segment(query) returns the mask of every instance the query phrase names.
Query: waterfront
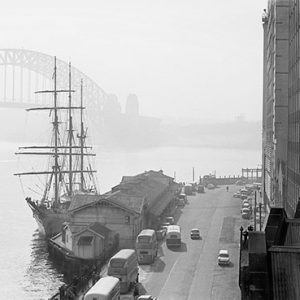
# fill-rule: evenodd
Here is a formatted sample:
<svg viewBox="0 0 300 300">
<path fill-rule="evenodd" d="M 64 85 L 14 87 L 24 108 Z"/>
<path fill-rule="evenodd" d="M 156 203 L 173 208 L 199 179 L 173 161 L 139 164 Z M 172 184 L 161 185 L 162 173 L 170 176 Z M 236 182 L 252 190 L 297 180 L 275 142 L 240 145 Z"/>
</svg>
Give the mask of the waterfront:
<svg viewBox="0 0 300 300">
<path fill-rule="evenodd" d="M 17 159 L 14 153 L 20 144 L 2 142 L 0 149 L 1 158 L 0 163 L 0 176 L 2 184 L 1 195 L 0 219 L 2 224 L 0 254 L 0 270 L 1 294 L 4 299 L 45 299 L 55 293 L 63 281 L 63 277 L 48 259 L 44 240 L 37 234 L 37 226 L 28 207 L 24 200 L 24 195 L 18 178 L 11 175 L 19 168 Z M 129 152 L 117 151 L 106 151 L 96 147 L 97 156 L 96 165 L 101 192 L 105 192 L 120 182 L 123 175 L 134 175 L 151 169 L 155 170 L 162 169 L 166 175 L 173 176 L 176 171 L 177 181 L 192 181 L 192 168 L 194 167 L 196 177 L 216 170 L 218 176 L 241 174 L 241 167 L 256 167 L 261 160 L 260 150 L 223 149 L 172 147 L 162 147 Z"/>
</svg>

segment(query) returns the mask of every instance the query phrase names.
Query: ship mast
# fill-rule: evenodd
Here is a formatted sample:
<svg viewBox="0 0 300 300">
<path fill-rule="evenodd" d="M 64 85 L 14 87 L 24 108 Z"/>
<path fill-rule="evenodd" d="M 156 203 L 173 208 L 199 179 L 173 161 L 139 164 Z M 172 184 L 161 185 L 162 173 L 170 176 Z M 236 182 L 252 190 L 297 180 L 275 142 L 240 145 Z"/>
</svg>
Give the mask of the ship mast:
<svg viewBox="0 0 300 300">
<path fill-rule="evenodd" d="M 81 153 L 80 168 L 81 173 L 80 176 L 80 190 L 83 191 L 84 189 L 84 176 L 83 172 L 84 164 L 84 155 L 83 151 L 84 147 L 84 138 L 85 138 L 84 134 L 83 115 L 83 81 L 81 78 L 81 87 L 80 92 L 81 90 L 80 97 L 80 108 L 81 106 L 80 113 L 81 130 L 80 133 L 80 155 Z"/>
<path fill-rule="evenodd" d="M 54 167 L 55 187 L 54 191 L 55 195 L 54 197 L 55 199 L 54 203 L 58 203 L 59 199 L 58 194 L 58 167 L 59 169 L 58 160 L 58 132 L 58 125 L 57 106 L 57 78 L 56 55 L 54 58 L 54 120 L 53 124 L 54 128 L 54 149 L 55 153 L 54 157 L 55 157 Z"/>
<path fill-rule="evenodd" d="M 53 136 L 52 145 L 46 146 L 33 146 L 19 147 L 20 151 L 14 154 L 31 155 L 41 155 L 50 156 L 54 158 L 52 162 L 51 170 L 45 171 L 34 171 L 17 173 L 13 174 L 17 176 L 28 175 L 50 175 L 50 177 L 47 181 L 44 193 L 41 200 L 41 205 L 45 202 L 52 186 L 55 185 L 52 189 L 54 196 L 52 193 L 52 204 L 57 206 L 60 202 L 60 185 L 63 181 L 64 175 L 68 177 L 69 185 L 66 184 L 67 193 L 70 197 L 74 192 L 74 187 L 76 177 L 76 173 L 80 175 L 79 189 L 84 192 L 86 189 L 85 172 L 94 180 L 93 173 L 97 172 L 90 167 L 84 171 L 84 158 L 96 155 L 85 151 L 93 148 L 85 145 L 86 131 L 83 122 L 83 99 L 83 83 L 81 79 L 81 91 L 80 106 L 72 106 L 72 99 L 71 94 L 76 91 L 71 89 L 71 63 L 69 63 L 69 85 L 68 89 L 57 89 L 57 60 L 54 56 L 54 72 L 53 76 L 54 84 L 54 90 L 48 90 L 38 91 L 35 93 L 49 93 L 53 94 L 54 101 L 53 106 L 47 107 L 38 107 L 26 109 L 26 111 L 41 111 L 46 110 L 54 113 L 52 122 L 53 126 Z M 62 110 L 68 111 L 68 139 L 65 145 L 60 145 L 60 139 L 59 126 L 60 124 L 58 112 Z M 74 141 L 74 129 L 72 111 L 80 109 L 80 134 L 76 135 L 80 138 L 80 143 L 78 146 Z M 69 97 L 68 105 L 58 105 L 58 93 L 68 93 Z M 68 157 L 69 165 L 64 170 L 64 163 L 59 160 L 60 156 Z M 74 161 L 78 162 L 78 160 L 73 158 L 73 156 L 80 156 L 80 168 L 79 170 L 73 165 Z M 77 148 L 80 152 L 76 151 Z M 52 185 L 53 180 L 54 180 L 54 184 Z M 30 151 L 31 149 L 36 151 Z"/>
<path fill-rule="evenodd" d="M 72 148 L 73 134 L 72 115 L 71 106 L 72 108 L 71 91 L 71 63 L 69 63 L 69 137 L 68 135 L 69 141 L 69 189 L 68 193 L 70 197 L 71 196 L 73 192 L 72 185 L 73 185 L 72 180 L 72 175 L 73 177 L 72 170 Z"/>
</svg>

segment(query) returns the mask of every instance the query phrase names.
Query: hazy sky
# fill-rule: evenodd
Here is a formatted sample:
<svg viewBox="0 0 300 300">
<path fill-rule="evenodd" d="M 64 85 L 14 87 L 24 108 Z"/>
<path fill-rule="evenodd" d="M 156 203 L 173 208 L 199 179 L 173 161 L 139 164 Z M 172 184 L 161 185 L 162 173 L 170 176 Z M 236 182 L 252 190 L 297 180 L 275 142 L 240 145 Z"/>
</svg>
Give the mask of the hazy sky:
<svg viewBox="0 0 300 300">
<path fill-rule="evenodd" d="M 21 48 L 43 52 L 67 61 L 71 59 L 73 65 L 95 80 L 107 93 L 116 93 L 123 109 L 128 93 L 136 93 L 139 99 L 141 114 L 160 117 L 168 117 L 197 118 L 202 121 L 213 120 L 233 120 L 236 115 L 244 115 L 247 120 L 260 120 L 262 104 L 262 28 L 261 15 L 268 1 L 256 0 L 215 0 L 211 1 L 191 0 L 124 0 L 68 1 L 64 0 L 40 1 L 28 0 L 24 1 L 6 1 L 1 5 L 0 22 L 1 48 Z"/>
</svg>

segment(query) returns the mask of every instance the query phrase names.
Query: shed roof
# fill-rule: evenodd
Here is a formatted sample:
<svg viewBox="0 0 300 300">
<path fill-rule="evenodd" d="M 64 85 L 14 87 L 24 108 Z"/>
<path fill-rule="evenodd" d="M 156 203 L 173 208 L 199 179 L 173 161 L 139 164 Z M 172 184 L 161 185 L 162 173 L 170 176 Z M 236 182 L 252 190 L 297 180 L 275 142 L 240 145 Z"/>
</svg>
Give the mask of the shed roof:
<svg viewBox="0 0 300 300">
<path fill-rule="evenodd" d="M 106 194 L 106 198 L 107 202 L 114 204 L 115 204 L 120 207 L 134 212 L 140 214 L 142 211 L 145 197 L 144 196 L 130 195 L 123 192 L 118 192 L 116 193 L 108 193 Z"/>
<path fill-rule="evenodd" d="M 77 194 L 73 196 L 71 203 L 68 209 L 68 211 L 73 211 L 79 208 L 95 202 L 98 201 L 103 198 L 101 195 L 91 194 Z"/>
<path fill-rule="evenodd" d="M 87 227 L 91 230 L 105 237 L 107 237 L 111 231 L 111 230 L 107 228 L 107 227 L 102 224 L 98 222 L 95 222 L 91 224 Z"/>
<path fill-rule="evenodd" d="M 98 235 L 102 236 L 103 238 L 107 238 L 109 234 L 109 232 L 111 232 L 112 231 L 102 224 L 98 222 L 95 222 L 90 224 L 87 226 L 80 225 L 82 226 L 68 224 L 69 229 L 70 228 L 72 235 L 79 235 L 84 232 L 88 230 L 93 232 Z"/>
</svg>

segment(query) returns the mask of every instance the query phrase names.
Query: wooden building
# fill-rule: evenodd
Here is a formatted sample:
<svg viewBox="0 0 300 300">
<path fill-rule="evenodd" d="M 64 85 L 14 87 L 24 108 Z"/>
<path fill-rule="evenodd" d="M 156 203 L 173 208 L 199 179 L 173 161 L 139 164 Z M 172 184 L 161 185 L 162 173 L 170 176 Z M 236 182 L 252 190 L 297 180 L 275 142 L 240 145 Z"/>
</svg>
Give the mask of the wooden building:
<svg viewBox="0 0 300 300">
<path fill-rule="evenodd" d="M 89 226 L 79 225 L 75 225 L 65 222 L 62 227 L 62 231 L 58 234 L 49 240 L 49 244 L 53 251 L 60 256 L 67 260 L 97 260 L 101 259 L 111 252 L 111 249 L 118 247 L 118 235 L 101 224 L 96 222 L 88 225 Z"/>
<path fill-rule="evenodd" d="M 144 198 L 136 196 L 122 194 L 118 191 L 113 193 L 109 193 L 104 196 L 86 195 L 76 195 L 69 209 L 71 224 L 79 226 L 80 225 L 87 226 L 92 223 L 97 222 L 119 235 L 119 248 L 133 248 L 136 237 L 143 227 L 143 209 Z"/>
</svg>

